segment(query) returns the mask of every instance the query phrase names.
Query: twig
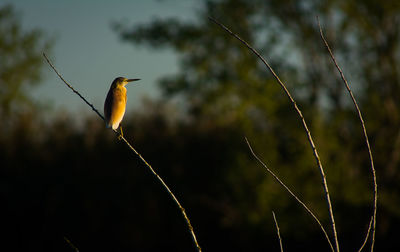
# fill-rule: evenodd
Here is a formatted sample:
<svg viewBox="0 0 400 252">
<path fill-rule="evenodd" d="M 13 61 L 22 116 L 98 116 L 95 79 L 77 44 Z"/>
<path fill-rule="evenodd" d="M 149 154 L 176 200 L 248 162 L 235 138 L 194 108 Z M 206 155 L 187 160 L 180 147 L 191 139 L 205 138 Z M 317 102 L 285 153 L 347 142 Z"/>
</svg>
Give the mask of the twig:
<svg viewBox="0 0 400 252">
<path fill-rule="evenodd" d="M 64 236 L 64 240 L 69 244 L 71 248 L 75 250 L 75 252 L 79 252 L 79 250 L 68 238 Z"/>
<path fill-rule="evenodd" d="M 278 237 L 279 239 L 280 247 L 280 251 L 283 252 L 283 248 L 282 241 L 280 234 L 280 231 L 277 220 L 276 221 L 276 217 L 274 211 L 272 211 L 273 218 L 275 223 L 276 228 Z"/>
<path fill-rule="evenodd" d="M 194 242 L 196 247 L 199 252 L 201 251 L 201 248 L 198 243 L 192 226 L 184 208 L 182 206 L 176 197 L 169 188 L 163 180 L 155 171 L 152 167 L 136 150 L 122 135 L 121 137 L 117 131 L 118 130 L 113 130 L 116 134 L 120 136 L 121 138 L 130 149 L 141 159 L 150 170 L 152 173 L 159 181 L 168 192 L 176 204 L 179 208 L 183 216 L 186 221 L 187 225 L 192 237 L 193 241 Z M 77 91 L 60 75 L 54 66 L 51 62 L 47 57 L 45 53 L 43 53 L 43 55 L 46 60 L 52 68 L 62 81 L 88 105 L 92 108 L 92 110 L 96 112 L 99 116 L 104 122 L 104 117 L 100 114 L 96 108 L 91 104 Z"/>
<path fill-rule="evenodd" d="M 333 252 L 334 251 L 335 251 L 327 233 L 323 226 L 319 220 L 313 212 L 308 208 L 306 204 L 302 201 L 285 185 L 273 171 L 269 169 L 267 165 L 256 155 L 251 146 L 247 138 L 245 136 L 245 140 L 252 154 L 261 165 L 265 168 L 268 173 L 270 173 L 279 184 L 286 189 L 287 192 L 305 209 L 314 219 L 320 227 L 324 234 Z"/>
<path fill-rule="evenodd" d="M 135 153 L 146 165 L 157 178 L 168 192 L 178 206 L 181 211 L 182 214 L 186 221 L 194 242 L 198 251 L 201 252 L 201 248 L 198 243 L 195 235 L 194 230 L 187 215 L 185 210 L 179 202 L 175 195 L 172 192 L 163 180 L 155 171 L 151 166 L 131 145 L 126 139 L 122 137 L 122 139 L 128 146 L 131 150 L 135 152 Z"/>
<path fill-rule="evenodd" d="M 262 56 L 250 45 L 236 34 L 234 33 L 228 28 L 213 18 L 209 17 L 209 19 L 218 25 L 223 29 L 242 43 L 260 59 L 269 70 L 282 88 L 290 100 L 299 116 L 306 132 L 307 137 L 312 149 L 321 177 L 326 199 L 328 206 L 329 214 L 336 247 L 336 251 L 339 252 L 339 244 L 337 236 L 336 226 L 331 201 L 325 174 L 322 164 L 320 160 L 318 152 L 316 148 L 310 132 L 301 111 L 298 107 L 295 101 L 292 97 L 290 93 L 284 84 L 277 75 L 272 68 Z"/>
<path fill-rule="evenodd" d="M 368 240 L 369 235 L 371 230 L 372 222 L 373 224 L 373 218 L 374 220 L 373 216 L 372 216 L 368 226 L 366 238 L 365 238 L 363 243 L 358 251 L 359 252 L 363 251 L 362 250 L 365 246 Z"/>
<path fill-rule="evenodd" d="M 96 112 L 99 117 L 104 121 L 105 119 L 94 106 L 90 103 L 77 91 L 64 79 L 56 69 L 49 59 L 48 58 L 44 52 L 43 55 L 44 57 L 48 63 L 52 68 L 58 76 L 67 86 L 68 87 L 84 101 L 87 105 L 91 107 L 94 112 Z"/>
<path fill-rule="evenodd" d="M 373 158 L 371 149 L 365 125 L 361 112 L 347 81 L 333 54 L 329 45 L 323 34 L 323 33 L 318 17 L 317 18 L 318 24 L 320 32 L 320 35 L 330 55 L 335 66 L 339 72 L 342 79 L 350 96 L 357 111 L 361 124 L 364 136 L 368 151 L 370 161 L 371 171 L 373 176 L 374 192 L 373 190 L 374 195 L 372 221 L 372 231 L 371 252 L 373 251 L 375 240 L 376 219 L 377 205 L 378 195 L 377 188 L 376 171 L 375 171 Z M 364 242 L 360 250 L 363 248 L 369 236 L 370 232 L 371 225 L 370 225 Z"/>
</svg>

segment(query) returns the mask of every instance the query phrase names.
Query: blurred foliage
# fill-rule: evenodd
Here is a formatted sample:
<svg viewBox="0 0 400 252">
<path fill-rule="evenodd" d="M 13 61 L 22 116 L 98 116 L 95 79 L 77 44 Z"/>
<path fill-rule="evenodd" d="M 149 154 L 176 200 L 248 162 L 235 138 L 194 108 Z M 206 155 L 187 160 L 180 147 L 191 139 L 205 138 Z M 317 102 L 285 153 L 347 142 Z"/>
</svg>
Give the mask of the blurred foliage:
<svg viewBox="0 0 400 252">
<path fill-rule="evenodd" d="M 366 217 L 371 204 L 371 176 L 367 153 L 359 122 L 348 95 L 319 37 L 316 16 L 320 17 L 324 29 L 338 59 L 358 98 L 365 117 L 373 147 L 380 188 L 380 223 L 389 223 L 391 218 L 399 218 L 399 205 L 392 202 L 400 200 L 397 182 L 399 178 L 400 126 L 399 36 L 400 6 L 398 1 L 301 1 L 256 1 L 228 0 L 223 1 L 205 1 L 204 7 L 192 22 L 182 22 L 176 19 L 156 20 L 150 23 L 129 27 L 121 25 L 116 27 L 124 40 L 157 48 L 165 46 L 173 48 L 179 54 L 182 63 L 180 72 L 163 80 L 160 86 L 167 96 L 182 95 L 189 108 L 189 116 L 199 123 L 210 122 L 225 126 L 232 125 L 241 129 L 241 135 L 247 135 L 267 161 L 308 202 L 326 219 L 326 208 L 321 202 L 320 185 L 307 142 L 298 119 L 286 98 L 267 70 L 248 49 L 208 20 L 208 16 L 215 17 L 261 51 L 293 92 L 309 122 L 324 163 L 338 219 L 339 235 L 344 237 L 354 230 L 355 219 L 361 215 L 356 210 L 351 218 L 351 209 L 362 209 L 362 218 Z M 248 178 L 248 186 L 258 187 L 258 199 L 243 196 L 250 194 L 245 187 L 238 187 L 237 192 L 250 208 L 241 210 L 252 222 L 268 218 L 266 214 L 285 192 L 270 196 L 270 180 L 265 177 L 251 178 L 247 162 L 238 166 L 239 171 L 231 170 L 236 179 Z M 390 224 L 382 225 L 378 224 L 378 232 L 382 235 L 389 233 Z M 291 204 L 285 201 L 281 207 L 288 208 Z M 349 225 L 349 217 L 354 221 Z"/>
<path fill-rule="evenodd" d="M 309 124 L 326 171 L 342 250 L 356 250 L 361 245 L 372 210 L 372 180 L 367 152 L 358 118 L 341 81 L 320 39 L 316 19 L 318 15 L 335 54 L 359 101 L 370 137 L 379 183 L 379 200 L 376 251 L 400 249 L 396 241 L 400 213 L 399 163 L 400 159 L 399 79 L 399 4 L 395 1 L 300 1 L 286 0 L 274 1 L 215 0 L 205 1 L 192 21 L 165 19 L 131 27 L 121 24 L 115 26 L 118 33 L 125 41 L 158 49 L 173 48 L 180 56 L 180 72 L 161 79 L 160 86 L 165 95 L 162 100 L 144 103 L 142 111 L 128 114 L 124 121 L 124 132 L 127 138 L 164 178 L 186 209 L 203 251 L 279 251 L 271 209 L 276 213 L 285 250 L 327 251 L 329 247 L 317 226 L 307 214 L 263 169 L 252 157 L 244 141 L 246 135 L 254 149 L 272 170 L 312 208 L 329 231 L 329 220 L 318 171 L 300 121 L 285 95 L 264 66 L 236 40 L 208 20 L 208 16 L 214 16 L 260 50 L 293 93 Z M 38 112 L 32 111 L 17 116 L 10 132 L 0 137 L 0 159 L 5 161 L 0 170 L 0 190 L 3 207 L 2 229 L 7 231 L 1 246 L 14 251 L 72 251 L 62 236 L 68 237 L 81 251 L 156 251 L 160 250 L 187 251 L 194 248 L 184 221 L 173 202 L 147 169 L 110 131 L 106 131 L 98 118 L 87 118 L 82 129 L 71 127 L 72 116 L 64 113 L 49 124 L 42 124 Z M 185 111 L 168 103 L 171 98 L 178 98 Z"/>
<path fill-rule="evenodd" d="M 41 68 L 44 63 L 42 59 L 42 52 L 47 51 L 51 48 L 52 40 L 45 38 L 43 31 L 36 29 L 25 31 L 18 19 L 18 14 L 11 5 L 4 5 L 0 7 L 0 101 L 0 116 L 4 118 L 11 118 L 3 123 L 3 130 L 12 127 L 12 119 L 27 110 L 31 110 L 36 106 L 29 95 L 30 89 L 29 88 L 39 84 L 42 76 Z"/>
</svg>

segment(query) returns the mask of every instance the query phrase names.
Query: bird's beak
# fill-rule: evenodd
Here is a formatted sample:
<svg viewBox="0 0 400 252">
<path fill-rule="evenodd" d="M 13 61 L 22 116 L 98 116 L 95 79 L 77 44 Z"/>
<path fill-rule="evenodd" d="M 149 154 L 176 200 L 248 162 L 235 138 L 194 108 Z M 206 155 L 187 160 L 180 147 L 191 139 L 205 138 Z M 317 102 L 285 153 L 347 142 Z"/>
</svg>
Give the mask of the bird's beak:
<svg viewBox="0 0 400 252">
<path fill-rule="evenodd" d="M 127 79 L 127 82 L 131 82 L 141 80 L 139 79 Z"/>
</svg>

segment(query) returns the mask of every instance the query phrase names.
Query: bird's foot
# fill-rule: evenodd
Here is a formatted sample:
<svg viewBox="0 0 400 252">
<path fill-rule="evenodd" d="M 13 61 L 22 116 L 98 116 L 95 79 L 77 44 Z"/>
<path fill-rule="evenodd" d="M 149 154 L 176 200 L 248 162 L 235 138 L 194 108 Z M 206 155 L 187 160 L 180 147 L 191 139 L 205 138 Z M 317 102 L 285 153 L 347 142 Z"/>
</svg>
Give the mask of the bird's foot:
<svg viewBox="0 0 400 252">
<path fill-rule="evenodd" d="M 122 126 L 121 128 L 120 126 L 120 131 L 118 136 L 118 140 L 122 140 L 123 136 Z"/>
</svg>

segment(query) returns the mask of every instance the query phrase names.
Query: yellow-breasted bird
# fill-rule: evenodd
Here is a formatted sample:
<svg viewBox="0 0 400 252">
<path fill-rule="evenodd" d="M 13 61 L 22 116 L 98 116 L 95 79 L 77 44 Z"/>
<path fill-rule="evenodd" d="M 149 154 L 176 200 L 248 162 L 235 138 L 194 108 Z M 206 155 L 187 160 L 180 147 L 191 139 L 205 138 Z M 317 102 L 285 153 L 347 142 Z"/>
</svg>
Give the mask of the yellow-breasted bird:
<svg viewBox="0 0 400 252">
<path fill-rule="evenodd" d="M 129 82 L 137 81 L 141 79 L 129 79 L 122 77 L 117 77 L 112 83 L 107 95 L 104 105 L 104 111 L 106 127 L 115 130 L 120 129 L 120 137 L 124 136 L 123 135 L 122 128 L 120 125 L 126 110 L 127 92 L 125 85 Z"/>
</svg>

